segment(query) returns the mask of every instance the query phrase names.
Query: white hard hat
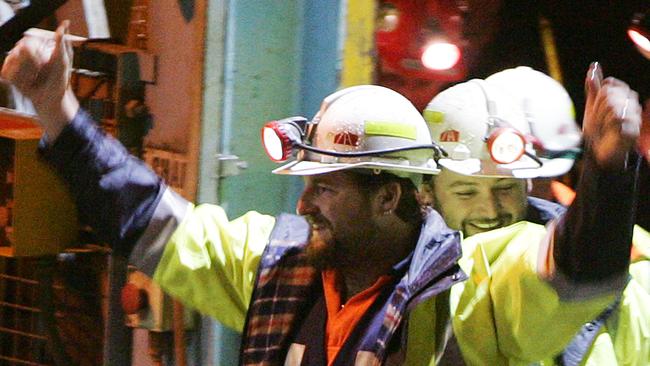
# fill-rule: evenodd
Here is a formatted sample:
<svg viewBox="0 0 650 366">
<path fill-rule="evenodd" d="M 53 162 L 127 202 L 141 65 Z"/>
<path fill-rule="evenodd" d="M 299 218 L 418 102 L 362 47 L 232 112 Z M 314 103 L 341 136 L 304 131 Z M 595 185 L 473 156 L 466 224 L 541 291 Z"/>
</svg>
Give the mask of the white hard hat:
<svg viewBox="0 0 650 366">
<path fill-rule="evenodd" d="M 532 135 L 540 145 L 541 150 L 559 156 L 564 152 L 574 151 L 574 154 L 563 154 L 567 157 L 557 157 L 548 161 L 542 169 L 545 177 L 565 174 L 572 166 L 581 141 L 581 134 L 580 129 L 575 119 L 575 109 L 569 94 L 559 82 L 545 74 L 529 67 L 521 66 L 496 73 L 487 78 L 487 82 L 495 85 L 505 92 L 521 106 L 526 116 Z"/>
<path fill-rule="evenodd" d="M 424 115 L 430 129 L 433 142 L 439 144 L 448 152 L 449 156 L 438 161 L 441 166 L 460 174 L 477 176 L 530 177 L 539 176 L 539 170 L 544 164 L 536 155 L 529 140 L 530 130 L 522 109 L 507 95 L 494 86 L 481 79 L 474 79 L 446 89 L 433 98 L 424 111 Z"/>
<path fill-rule="evenodd" d="M 388 88 L 372 85 L 363 85 L 343 89 L 330 95 L 324 99 L 317 114 L 307 125 L 304 138 L 300 139 L 296 138 L 300 133 L 294 132 L 278 139 L 286 138 L 292 141 L 294 146 L 301 150 L 293 161 L 273 171 L 277 174 L 312 175 L 347 169 L 372 169 L 378 171 L 384 170 L 399 176 L 412 178 L 424 174 L 435 174 L 439 172 L 434 157 L 439 150 L 432 142 L 425 120 L 413 105 L 402 95 Z M 275 138 L 273 134 L 285 132 L 290 128 L 291 123 L 280 121 L 282 125 L 266 126 L 262 131 L 267 151 L 273 160 L 280 161 L 287 158 L 290 154 L 272 154 L 268 149 L 267 135 L 272 142 Z"/>
<path fill-rule="evenodd" d="M 6 3 L 7 2 L 0 1 L 0 25 L 2 25 L 3 24 L 14 16 L 14 12 L 11 6 Z"/>
</svg>

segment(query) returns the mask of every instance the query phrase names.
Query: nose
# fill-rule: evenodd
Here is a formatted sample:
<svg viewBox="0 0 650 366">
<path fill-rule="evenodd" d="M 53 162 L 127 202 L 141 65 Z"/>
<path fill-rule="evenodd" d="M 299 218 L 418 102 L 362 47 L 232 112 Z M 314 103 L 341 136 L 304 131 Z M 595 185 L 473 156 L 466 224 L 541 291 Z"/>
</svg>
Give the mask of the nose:
<svg viewBox="0 0 650 366">
<path fill-rule="evenodd" d="M 485 218 L 492 219 L 496 219 L 498 216 L 501 209 L 501 204 L 499 198 L 492 194 L 485 199 L 481 203 L 481 213 Z"/>
<path fill-rule="evenodd" d="M 313 197 L 309 188 L 305 188 L 301 194 L 298 200 L 296 207 L 296 213 L 303 216 L 313 214 L 318 211 L 317 207 L 313 201 Z"/>
</svg>

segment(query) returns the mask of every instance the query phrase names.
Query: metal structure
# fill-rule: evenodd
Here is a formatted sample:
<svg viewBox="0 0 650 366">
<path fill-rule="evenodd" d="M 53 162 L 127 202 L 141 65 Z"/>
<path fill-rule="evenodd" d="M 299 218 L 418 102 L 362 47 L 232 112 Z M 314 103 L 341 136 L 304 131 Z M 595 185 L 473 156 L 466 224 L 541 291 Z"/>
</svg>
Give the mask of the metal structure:
<svg viewBox="0 0 650 366">
<path fill-rule="evenodd" d="M 105 294 L 103 289 L 106 255 L 103 249 L 97 247 L 73 251 L 54 257 L 24 258 L 0 257 L 0 364 L 16 366 L 65 365 L 93 366 L 101 364 L 102 355 L 101 351 L 103 342 L 101 330 Z"/>
</svg>

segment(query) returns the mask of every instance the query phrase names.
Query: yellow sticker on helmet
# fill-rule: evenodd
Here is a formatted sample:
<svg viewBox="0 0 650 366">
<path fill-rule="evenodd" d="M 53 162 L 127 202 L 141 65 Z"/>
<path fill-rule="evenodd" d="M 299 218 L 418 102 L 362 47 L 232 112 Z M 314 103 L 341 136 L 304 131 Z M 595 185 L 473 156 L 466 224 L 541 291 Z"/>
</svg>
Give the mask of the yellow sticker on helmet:
<svg viewBox="0 0 650 366">
<path fill-rule="evenodd" d="M 382 121 L 365 121 L 364 130 L 365 135 L 369 136 L 373 135 L 398 137 L 407 139 L 416 140 L 417 136 L 416 126 L 411 125 L 406 125 L 401 123 Z"/>
<path fill-rule="evenodd" d="M 429 123 L 431 123 L 438 124 L 443 122 L 444 120 L 444 113 L 442 112 L 430 110 L 425 109 L 423 115 L 424 119 Z"/>
</svg>

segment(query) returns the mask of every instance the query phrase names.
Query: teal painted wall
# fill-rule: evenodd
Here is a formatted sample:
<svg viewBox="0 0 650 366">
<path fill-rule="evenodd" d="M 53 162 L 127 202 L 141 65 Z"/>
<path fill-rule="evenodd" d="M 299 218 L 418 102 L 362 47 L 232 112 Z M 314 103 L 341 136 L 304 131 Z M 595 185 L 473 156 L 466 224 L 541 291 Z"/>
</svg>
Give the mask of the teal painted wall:
<svg viewBox="0 0 650 366">
<path fill-rule="evenodd" d="M 295 211 L 295 203 L 302 189 L 301 178 L 273 175 L 270 171 L 278 166 L 267 158 L 260 141 L 260 129 L 266 121 L 296 115 L 302 115 L 311 118 L 317 110 L 323 97 L 337 89 L 341 62 L 339 34 L 341 0 L 304 0 L 298 1 L 278 0 L 269 1 L 215 0 L 209 2 L 207 17 L 204 94 L 198 202 L 220 203 L 232 219 L 251 209 L 270 214 Z M 198 364 L 209 366 L 234 365 L 238 361 L 239 335 L 207 317 L 201 323 L 201 338 L 199 343 L 190 346 L 190 354 L 200 354 Z M 216 167 L 214 156 L 218 152 L 237 155 L 250 166 L 238 176 L 218 180 L 214 178 Z M 201 352 L 192 352 L 195 346 Z"/>
<path fill-rule="evenodd" d="M 304 19 L 308 19 L 301 25 L 302 38 L 301 42 L 302 60 L 300 67 L 300 91 L 297 106 L 297 114 L 310 118 L 314 116 L 319 108 L 323 98 L 339 88 L 342 59 L 341 23 L 343 19 L 341 10 L 345 5 L 345 1 L 329 0 L 310 0 L 305 2 L 304 11 Z M 288 182 L 289 188 L 286 198 L 286 206 L 289 212 L 293 212 L 298 198 L 303 188 L 302 179 L 293 179 Z"/>
<path fill-rule="evenodd" d="M 220 182 L 220 203 L 232 218 L 252 209 L 271 214 L 288 210 L 287 197 L 292 185 L 288 183 L 292 178 L 272 175 L 270 171 L 277 166 L 268 159 L 260 142 L 260 129 L 266 121 L 286 117 L 296 113 L 300 86 L 302 1 L 265 1 L 233 0 L 229 2 L 224 79 L 224 97 L 223 124 L 221 140 L 223 153 L 237 155 L 248 163 L 248 167 L 241 175 L 224 179 Z"/>
<path fill-rule="evenodd" d="M 267 158 L 260 141 L 260 129 L 266 121 L 297 115 L 301 115 L 310 118 L 315 114 L 323 97 L 337 89 L 341 62 L 340 32 L 342 0 L 305 0 L 301 1 L 277 0 L 272 1 L 230 0 L 228 10 L 224 79 L 224 97 L 222 139 L 222 152 L 236 155 L 248 162 L 249 168 L 240 175 L 222 180 L 219 186 L 220 203 L 232 218 L 252 209 L 269 214 L 295 211 L 295 203 L 302 188 L 301 178 L 274 175 L 269 172 L 278 166 Z"/>
</svg>

